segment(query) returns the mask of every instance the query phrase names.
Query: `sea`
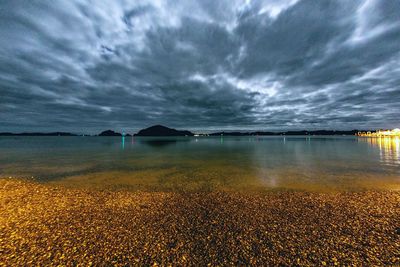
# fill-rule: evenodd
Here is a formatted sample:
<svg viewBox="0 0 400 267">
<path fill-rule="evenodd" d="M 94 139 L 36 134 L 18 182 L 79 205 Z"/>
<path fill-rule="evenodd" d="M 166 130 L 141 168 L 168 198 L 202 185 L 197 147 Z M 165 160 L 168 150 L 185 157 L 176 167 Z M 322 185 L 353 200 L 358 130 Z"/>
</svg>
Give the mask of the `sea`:
<svg viewBox="0 0 400 267">
<path fill-rule="evenodd" d="M 251 191 L 294 190 L 327 192 L 332 191 L 386 190 L 400 190 L 400 137 L 377 138 L 350 136 L 251 136 L 239 137 L 225 136 L 211 137 L 207 136 L 191 137 L 148 137 L 50 136 L 43 137 L 15 136 L 2 136 L 0 140 L 0 178 L 18 178 L 32 180 L 37 182 L 90 189 L 101 189 L 143 191 L 170 191 L 185 192 L 219 190 L 230 191 Z"/>
</svg>

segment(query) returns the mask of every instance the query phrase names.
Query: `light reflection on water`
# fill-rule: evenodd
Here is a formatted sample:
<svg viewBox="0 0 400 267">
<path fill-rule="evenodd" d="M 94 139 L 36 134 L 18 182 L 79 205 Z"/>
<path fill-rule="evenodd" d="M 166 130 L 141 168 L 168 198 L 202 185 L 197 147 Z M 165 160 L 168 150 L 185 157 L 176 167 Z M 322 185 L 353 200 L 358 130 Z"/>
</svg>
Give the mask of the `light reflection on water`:
<svg viewBox="0 0 400 267">
<path fill-rule="evenodd" d="M 380 152 L 380 159 L 382 163 L 390 165 L 399 166 L 400 164 L 400 139 L 399 135 L 394 137 L 360 137 L 360 140 L 367 142 L 373 146 L 378 147 Z"/>
<path fill-rule="evenodd" d="M 369 188 L 374 189 L 400 189 L 400 138 L 371 138 L 330 136 L 242 137 L 208 137 L 148 138 L 128 137 L 0 137 L 0 176 L 34 177 L 38 181 L 57 183 L 76 186 L 125 188 L 135 190 L 207 190 L 211 189 L 254 190 L 277 188 L 312 190 L 348 190 Z"/>
</svg>

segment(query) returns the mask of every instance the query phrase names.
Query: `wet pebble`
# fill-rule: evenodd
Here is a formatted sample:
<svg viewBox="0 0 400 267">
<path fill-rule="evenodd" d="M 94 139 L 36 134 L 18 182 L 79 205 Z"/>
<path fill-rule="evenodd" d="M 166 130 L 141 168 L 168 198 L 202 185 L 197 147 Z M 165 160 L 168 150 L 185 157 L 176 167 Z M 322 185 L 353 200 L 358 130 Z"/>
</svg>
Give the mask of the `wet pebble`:
<svg viewBox="0 0 400 267">
<path fill-rule="evenodd" d="M 0 262 L 6 266 L 55 265 L 107 265 L 121 266 L 132 265 L 147 266 L 190 265 L 194 266 L 239 265 L 263 266 L 268 265 L 315 265 L 319 266 L 352 265 L 361 266 L 400 265 L 399 240 L 400 228 L 392 229 L 400 220 L 400 193 L 387 191 L 376 192 L 338 193 L 277 192 L 255 193 L 223 192 L 216 191 L 191 193 L 139 192 L 78 189 L 70 189 L 10 179 L 0 179 Z"/>
</svg>

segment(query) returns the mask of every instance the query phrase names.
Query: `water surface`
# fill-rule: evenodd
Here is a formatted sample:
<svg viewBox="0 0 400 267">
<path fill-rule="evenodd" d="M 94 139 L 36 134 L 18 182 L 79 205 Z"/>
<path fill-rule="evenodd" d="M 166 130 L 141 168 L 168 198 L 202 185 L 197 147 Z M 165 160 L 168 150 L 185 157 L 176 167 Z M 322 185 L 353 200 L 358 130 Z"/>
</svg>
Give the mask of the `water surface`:
<svg viewBox="0 0 400 267">
<path fill-rule="evenodd" d="M 400 190 L 400 138 L 369 138 L 333 136 L 278 136 L 271 137 L 166 137 L 162 138 L 144 137 L 0 137 L 0 177 L 11 177 L 31 178 L 38 181 L 81 187 L 160 191 L 179 190 L 250 190 L 295 189 L 318 191 L 336 190 L 391 189 Z"/>
</svg>

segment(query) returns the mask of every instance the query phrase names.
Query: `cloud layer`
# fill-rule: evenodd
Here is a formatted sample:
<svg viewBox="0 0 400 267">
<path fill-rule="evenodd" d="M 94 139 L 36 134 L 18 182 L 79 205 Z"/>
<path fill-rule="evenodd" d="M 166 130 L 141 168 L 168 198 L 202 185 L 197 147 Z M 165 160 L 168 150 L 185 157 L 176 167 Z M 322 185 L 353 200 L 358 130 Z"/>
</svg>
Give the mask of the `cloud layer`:
<svg viewBox="0 0 400 267">
<path fill-rule="evenodd" d="M 23 1 L 5 0 L 0 7 L 0 131 L 62 130 L 80 132 L 95 132 L 107 128 L 118 130 L 133 131 L 159 122 L 173 127 L 202 130 L 225 129 L 310 129 L 391 128 L 400 126 L 400 12 L 400 1 L 386 0 L 346 1 L 282 0 L 213 1 L 209 0 L 99 1 Z"/>
</svg>

